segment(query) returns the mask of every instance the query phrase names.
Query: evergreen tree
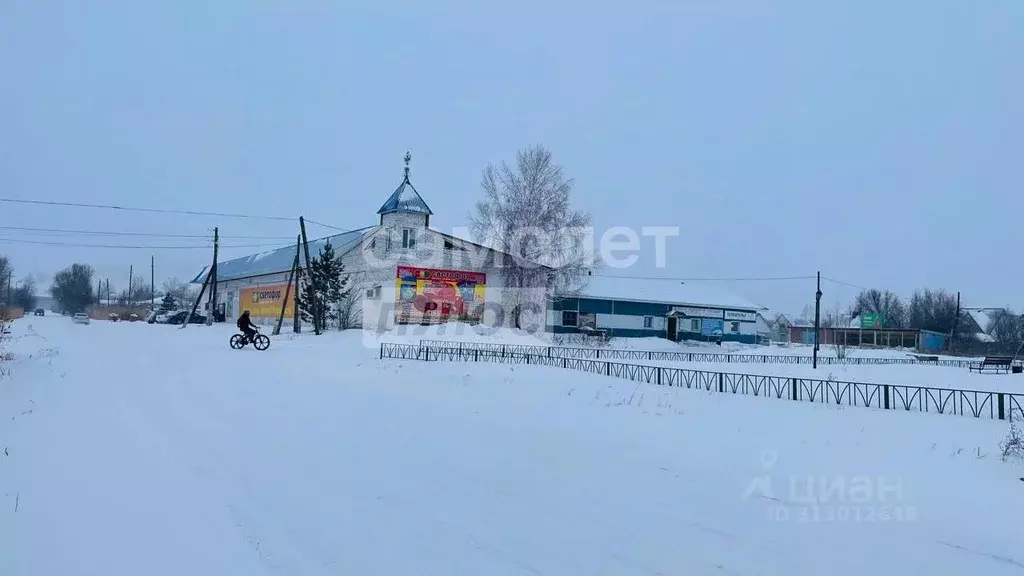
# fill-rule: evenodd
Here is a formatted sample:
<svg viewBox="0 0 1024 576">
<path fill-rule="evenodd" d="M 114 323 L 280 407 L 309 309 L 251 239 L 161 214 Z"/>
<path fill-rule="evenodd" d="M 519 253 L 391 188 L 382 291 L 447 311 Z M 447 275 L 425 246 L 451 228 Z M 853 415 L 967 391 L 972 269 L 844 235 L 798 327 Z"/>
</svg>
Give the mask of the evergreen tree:
<svg viewBox="0 0 1024 576">
<path fill-rule="evenodd" d="M 164 296 L 162 300 L 159 310 L 160 313 L 165 313 L 173 311 L 178 308 L 178 304 L 173 295 L 169 293 Z"/>
<path fill-rule="evenodd" d="M 310 322 L 314 321 L 314 311 L 318 309 L 322 312 L 318 327 L 321 332 L 325 330 L 329 322 L 336 321 L 339 317 L 339 308 L 342 302 L 348 295 L 350 289 L 346 289 L 348 278 L 342 278 L 344 267 L 341 261 L 335 255 L 332 245 L 329 240 L 321 250 L 318 256 L 311 261 L 305 283 L 303 284 L 300 302 L 300 311 L 303 319 Z"/>
</svg>

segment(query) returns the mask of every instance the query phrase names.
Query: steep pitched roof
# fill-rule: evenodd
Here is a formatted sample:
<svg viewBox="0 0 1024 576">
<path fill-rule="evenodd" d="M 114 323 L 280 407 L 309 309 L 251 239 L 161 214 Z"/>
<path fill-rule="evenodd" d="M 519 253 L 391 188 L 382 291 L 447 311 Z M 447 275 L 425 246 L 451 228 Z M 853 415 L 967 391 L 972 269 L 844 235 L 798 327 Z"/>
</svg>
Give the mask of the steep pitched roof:
<svg viewBox="0 0 1024 576">
<path fill-rule="evenodd" d="M 396 212 L 405 212 L 420 213 L 429 215 L 433 214 L 429 207 L 422 198 L 411 183 L 407 173 L 404 180 L 379 209 L 377 213 L 382 214 Z"/>
<path fill-rule="evenodd" d="M 295 244 L 284 247 L 223 262 L 218 262 L 217 276 L 219 281 L 257 276 L 276 273 L 285 272 L 291 269 L 295 253 Z M 335 235 L 309 241 L 309 252 L 311 258 L 315 257 L 329 239 L 335 251 L 336 256 L 340 257 L 354 247 L 368 233 L 378 227 L 371 226 L 349 231 Z M 190 283 L 202 283 L 210 266 L 206 266 Z"/>
</svg>

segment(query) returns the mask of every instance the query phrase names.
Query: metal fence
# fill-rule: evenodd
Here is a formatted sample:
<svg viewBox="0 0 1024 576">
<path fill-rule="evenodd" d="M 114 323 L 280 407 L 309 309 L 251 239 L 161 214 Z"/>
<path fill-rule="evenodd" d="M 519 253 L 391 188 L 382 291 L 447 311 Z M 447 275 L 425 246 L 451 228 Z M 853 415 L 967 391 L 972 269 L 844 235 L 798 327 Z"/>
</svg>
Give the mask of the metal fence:
<svg viewBox="0 0 1024 576">
<path fill-rule="evenodd" d="M 603 360 L 532 353 L 499 345 L 497 349 L 487 349 L 482 346 L 434 346 L 423 343 L 419 345 L 395 344 L 381 344 L 380 357 L 426 361 L 490 362 L 558 367 L 653 384 L 806 402 L 967 416 L 1004 420 L 1024 417 L 1024 394 L 936 388 L 891 384 L 877 384 L 779 376 L 752 375 L 625 363 Z"/>
<path fill-rule="evenodd" d="M 616 360 L 634 360 L 718 363 L 810 364 L 814 361 L 812 356 L 746 354 L 635 350 L 627 349 L 545 346 L 430 340 L 420 340 L 420 345 L 465 350 L 481 350 L 503 353 L 520 353 L 540 355 L 555 358 L 601 359 Z M 913 358 L 834 357 L 818 356 L 818 363 L 824 365 L 918 365 L 966 368 L 980 363 L 979 359 L 939 359 L 932 361 Z"/>
</svg>

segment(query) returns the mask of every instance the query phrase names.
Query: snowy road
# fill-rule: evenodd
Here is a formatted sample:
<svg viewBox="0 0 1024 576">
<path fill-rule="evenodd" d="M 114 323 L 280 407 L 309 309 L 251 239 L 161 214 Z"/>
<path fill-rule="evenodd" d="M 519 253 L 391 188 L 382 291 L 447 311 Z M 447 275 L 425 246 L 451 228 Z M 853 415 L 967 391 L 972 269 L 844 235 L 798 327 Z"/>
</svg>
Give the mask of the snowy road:
<svg viewBox="0 0 1024 576">
<path fill-rule="evenodd" d="M 77 327 L 62 317 L 16 323 L 14 374 L 0 383 L 0 574 L 211 575 L 300 574 L 535 575 L 598 574 L 617 575 L 1024 574 L 1024 543 L 1017 528 L 1024 509 L 1024 471 L 998 461 L 996 444 L 1007 431 L 1001 422 L 813 406 L 650 387 L 590 375 L 533 367 L 379 361 L 356 333 L 276 339 L 267 353 L 227 348 L 228 329 L 98 323 Z M 807 500 L 807 477 L 823 479 L 813 504 Z"/>
</svg>

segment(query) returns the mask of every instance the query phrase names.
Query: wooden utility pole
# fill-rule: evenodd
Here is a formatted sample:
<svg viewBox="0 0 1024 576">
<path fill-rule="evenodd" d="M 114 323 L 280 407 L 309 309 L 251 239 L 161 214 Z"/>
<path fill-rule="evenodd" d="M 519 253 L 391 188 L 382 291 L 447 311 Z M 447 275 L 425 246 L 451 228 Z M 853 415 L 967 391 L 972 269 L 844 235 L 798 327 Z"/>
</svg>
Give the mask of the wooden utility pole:
<svg viewBox="0 0 1024 576">
<path fill-rule="evenodd" d="M 151 311 L 155 309 L 155 302 L 154 304 L 155 296 L 155 257 L 151 254 L 151 287 L 150 300 L 151 304 L 150 309 Z"/>
<path fill-rule="evenodd" d="M 106 279 L 106 296 L 107 304 L 109 307 L 110 303 L 110 286 L 109 279 L 110 278 Z"/>
<path fill-rule="evenodd" d="M 822 295 L 820 280 L 820 271 L 817 272 L 817 287 L 815 295 L 815 309 L 814 332 L 814 343 L 812 364 L 812 368 L 816 369 L 817 365 L 818 353 L 820 346 L 820 302 Z"/>
<path fill-rule="evenodd" d="M 301 236 L 297 237 L 296 253 L 294 261 L 296 265 L 295 269 L 294 282 L 293 313 L 293 332 L 297 334 L 301 333 L 300 295 L 299 287 L 302 270 L 299 264 L 299 251 L 301 243 Z"/>
<path fill-rule="evenodd" d="M 956 336 L 958 321 L 960 316 L 961 308 L 961 295 L 958 290 L 957 295 L 956 313 L 953 319 L 949 341 L 947 344 L 947 350 L 952 349 Z"/>
<path fill-rule="evenodd" d="M 7 305 L 9 309 L 12 305 L 12 283 L 13 271 L 10 271 L 8 275 L 7 286 Z"/>
<path fill-rule="evenodd" d="M 131 308 L 133 305 L 133 294 L 132 290 L 133 280 L 133 265 L 130 265 L 130 269 L 129 282 L 127 296 L 128 307 Z"/>
<path fill-rule="evenodd" d="M 301 215 L 299 218 L 301 234 L 301 238 L 303 246 L 305 258 L 305 268 L 308 282 L 312 282 L 311 271 L 311 266 L 308 243 L 304 219 Z M 321 318 L 318 300 L 314 298 L 311 303 L 314 331 L 315 335 L 320 335 L 321 322 Z"/>
<path fill-rule="evenodd" d="M 190 320 L 196 312 L 208 285 L 209 285 L 213 271 L 211 267 L 211 269 L 206 278 L 205 278 L 200 291 L 188 316 L 185 317 L 181 326 L 182 330 L 189 324 Z"/>
<path fill-rule="evenodd" d="M 102 280 L 98 279 L 97 283 L 96 298 L 96 302 L 97 306 L 102 305 Z"/>
<path fill-rule="evenodd" d="M 217 268 L 219 241 L 219 228 L 215 226 L 214 233 L 214 249 L 213 262 L 211 270 L 212 279 L 211 284 L 210 309 L 206 324 L 212 325 L 217 306 Z"/>
<path fill-rule="evenodd" d="M 286 289 L 278 321 L 273 331 L 273 335 L 279 335 L 282 326 L 283 320 L 292 286 L 293 280 L 296 274 L 299 263 L 299 246 L 301 241 L 301 237 L 297 237 L 296 252 L 286 285 Z"/>
</svg>

